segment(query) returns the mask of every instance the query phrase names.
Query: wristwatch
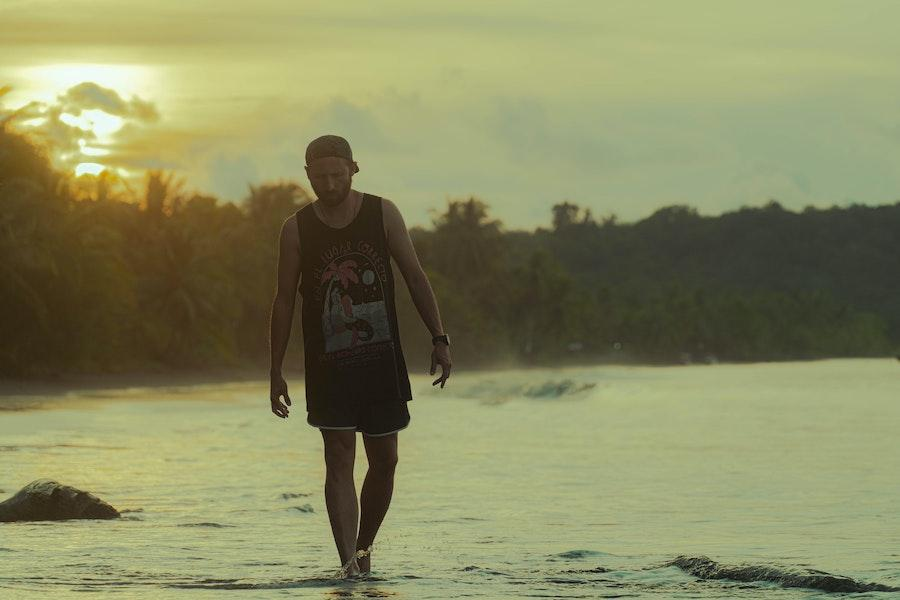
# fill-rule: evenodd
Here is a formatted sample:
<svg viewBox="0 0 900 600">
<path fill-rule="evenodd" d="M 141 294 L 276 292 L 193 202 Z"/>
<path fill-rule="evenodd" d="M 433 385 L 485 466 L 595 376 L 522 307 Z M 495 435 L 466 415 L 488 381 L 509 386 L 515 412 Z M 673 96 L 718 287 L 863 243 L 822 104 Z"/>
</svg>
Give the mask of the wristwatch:
<svg viewBox="0 0 900 600">
<path fill-rule="evenodd" d="M 446 344 L 448 346 L 450 345 L 449 336 L 446 334 L 442 334 L 433 337 L 432 340 L 433 345 L 439 343 L 437 342 L 442 342 Z"/>
</svg>

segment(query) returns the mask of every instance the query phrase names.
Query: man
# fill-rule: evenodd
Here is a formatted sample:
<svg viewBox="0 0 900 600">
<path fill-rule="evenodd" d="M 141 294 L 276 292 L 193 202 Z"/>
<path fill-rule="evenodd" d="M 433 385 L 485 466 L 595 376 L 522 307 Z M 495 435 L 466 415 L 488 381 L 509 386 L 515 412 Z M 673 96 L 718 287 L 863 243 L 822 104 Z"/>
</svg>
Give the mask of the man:
<svg viewBox="0 0 900 600">
<path fill-rule="evenodd" d="M 271 314 L 271 411 L 280 418 L 287 418 L 291 403 L 281 369 L 290 333 L 299 279 L 302 305 L 307 422 L 321 430 L 326 465 L 325 498 L 333 534 L 342 565 L 341 577 L 371 571 L 371 546 L 390 504 L 397 461 L 398 433 L 411 421 L 407 406 L 412 397 L 397 325 L 391 257 L 395 260 L 421 318 L 432 334 L 431 375 L 440 363 L 443 374 L 432 383 L 443 388 L 450 374 L 449 337 L 444 333 L 435 297 L 428 278 L 420 265 L 403 218 L 393 201 L 351 189 L 352 176 L 360 170 L 345 138 L 327 134 L 312 141 L 306 151 L 306 173 L 318 200 L 305 205 L 284 222 L 280 235 L 276 293 Z M 369 464 L 358 505 L 353 476 L 357 430 L 361 431 Z"/>
</svg>

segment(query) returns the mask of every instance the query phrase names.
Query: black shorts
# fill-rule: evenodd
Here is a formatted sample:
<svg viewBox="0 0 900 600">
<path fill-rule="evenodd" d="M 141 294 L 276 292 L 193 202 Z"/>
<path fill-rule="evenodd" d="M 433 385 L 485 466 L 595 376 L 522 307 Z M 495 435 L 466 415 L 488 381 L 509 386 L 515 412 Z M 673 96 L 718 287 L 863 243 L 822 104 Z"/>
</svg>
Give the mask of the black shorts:
<svg viewBox="0 0 900 600">
<path fill-rule="evenodd" d="M 359 431 L 368 436 L 379 436 L 391 434 L 406 428 L 411 420 L 406 401 L 396 401 L 380 403 L 373 402 L 348 404 L 338 407 L 327 406 L 322 408 L 308 407 L 307 418 L 307 423 L 320 429 L 349 430 Z"/>
</svg>

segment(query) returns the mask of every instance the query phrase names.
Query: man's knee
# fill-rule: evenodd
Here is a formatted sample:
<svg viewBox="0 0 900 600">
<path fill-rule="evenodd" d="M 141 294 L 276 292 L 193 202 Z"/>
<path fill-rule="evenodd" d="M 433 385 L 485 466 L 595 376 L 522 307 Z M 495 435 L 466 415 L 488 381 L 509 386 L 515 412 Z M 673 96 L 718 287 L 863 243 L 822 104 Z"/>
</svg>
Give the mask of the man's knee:
<svg viewBox="0 0 900 600">
<path fill-rule="evenodd" d="M 328 473 L 332 474 L 349 472 L 352 473 L 355 459 L 355 450 L 356 432 L 351 430 L 323 430 L 322 431 L 324 442 L 324 455 Z"/>
<path fill-rule="evenodd" d="M 369 461 L 369 468 L 382 473 L 393 473 L 396 469 L 398 461 L 398 457 L 396 453 L 381 456 Z"/>
<path fill-rule="evenodd" d="M 393 473 L 396 468 L 398 461 L 397 442 L 396 435 L 382 438 L 380 437 L 371 437 L 365 439 L 367 447 L 367 456 L 370 469 L 380 472 L 387 473 Z"/>
</svg>

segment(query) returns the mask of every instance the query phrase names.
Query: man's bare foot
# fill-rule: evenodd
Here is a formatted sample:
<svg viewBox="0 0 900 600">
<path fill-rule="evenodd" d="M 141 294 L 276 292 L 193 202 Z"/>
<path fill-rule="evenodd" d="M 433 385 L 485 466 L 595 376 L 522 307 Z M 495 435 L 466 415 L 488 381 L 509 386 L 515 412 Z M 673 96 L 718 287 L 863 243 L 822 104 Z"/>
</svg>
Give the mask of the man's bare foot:
<svg viewBox="0 0 900 600">
<path fill-rule="evenodd" d="M 370 560 L 372 548 L 371 546 L 367 549 L 359 549 L 356 551 L 357 563 L 359 567 L 361 573 L 370 573 Z"/>
<path fill-rule="evenodd" d="M 360 568 L 357 561 L 357 559 L 354 555 L 345 565 L 344 564 L 338 574 L 338 578 L 343 579 L 352 578 L 356 577 L 360 575 Z"/>
</svg>

